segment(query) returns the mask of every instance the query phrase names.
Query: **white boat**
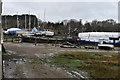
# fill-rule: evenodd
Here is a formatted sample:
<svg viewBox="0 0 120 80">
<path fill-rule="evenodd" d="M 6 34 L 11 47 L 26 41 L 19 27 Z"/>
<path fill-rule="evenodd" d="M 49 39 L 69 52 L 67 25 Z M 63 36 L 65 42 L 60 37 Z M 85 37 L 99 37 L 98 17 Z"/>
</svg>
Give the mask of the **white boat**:
<svg viewBox="0 0 120 80">
<path fill-rule="evenodd" d="M 24 30 L 19 30 L 21 31 L 16 31 L 16 34 L 21 37 L 22 36 L 32 36 L 30 33 L 30 31 Z"/>
<path fill-rule="evenodd" d="M 103 49 L 107 50 L 114 49 L 114 45 L 110 44 L 98 44 L 98 49 Z"/>
<path fill-rule="evenodd" d="M 45 36 L 54 36 L 54 32 L 50 31 L 45 31 Z"/>
<path fill-rule="evenodd" d="M 7 29 L 7 31 L 4 31 L 4 34 L 9 34 L 13 35 L 17 33 L 15 32 L 22 30 L 18 28 L 9 28 L 11 29 Z"/>
<path fill-rule="evenodd" d="M 39 31 L 35 33 L 37 34 L 47 36 L 54 36 L 54 32 L 46 30 L 42 31 Z"/>
<path fill-rule="evenodd" d="M 91 43 L 95 43 L 99 44 L 100 42 L 104 42 L 108 44 L 120 44 L 120 33 L 118 32 L 86 32 L 82 33 L 79 33 L 78 36 L 79 37 L 78 41 Z"/>
</svg>

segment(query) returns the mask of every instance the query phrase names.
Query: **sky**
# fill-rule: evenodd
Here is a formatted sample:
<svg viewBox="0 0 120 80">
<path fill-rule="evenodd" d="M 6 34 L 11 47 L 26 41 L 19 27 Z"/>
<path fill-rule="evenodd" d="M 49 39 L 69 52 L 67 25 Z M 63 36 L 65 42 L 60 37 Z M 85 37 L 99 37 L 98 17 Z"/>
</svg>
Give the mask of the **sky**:
<svg viewBox="0 0 120 80">
<path fill-rule="evenodd" d="M 19 15 L 24 14 L 29 14 L 29 10 L 30 12 L 30 14 L 36 15 L 39 19 L 47 21 L 55 22 L 59 22 L 63 20 L 64 20 L 68 19 L 66 20 L 74 19 L 78 20 L 81 19 L 85 22 L 86 21 L 91 22 L 93 20 L 100 20 L 100 21 L 108 19 L 115 19 L 113 20 L 118 21 L 118 2 L 116 1 L 111 0 L 109 1 L 103 2 L 105 1 L 100 2 L 99 0 L 97 1 L 93 0 L 95 1 L 89 1 L 89 2 L 86 0 L 84 2 L 76 0 L 73 1 L 73 0 L 68 1 L 64 2 L 63 0 L 59 1 L 51 0 L 51 2 L 46 0 L 44 1 L 41 0 L 41 1 L 36 0 L 32 1 L 22 0 L 18 2 L 18 0 L 14 1 L 16 0 L 6 0 L 4 1 L 3 2 L 3 13 L 1 14 L 6 15 L 13 15 L 17 14 L 17 11 Z M 44 17 L 45 14 L 45 19 Z"/>
</svg>

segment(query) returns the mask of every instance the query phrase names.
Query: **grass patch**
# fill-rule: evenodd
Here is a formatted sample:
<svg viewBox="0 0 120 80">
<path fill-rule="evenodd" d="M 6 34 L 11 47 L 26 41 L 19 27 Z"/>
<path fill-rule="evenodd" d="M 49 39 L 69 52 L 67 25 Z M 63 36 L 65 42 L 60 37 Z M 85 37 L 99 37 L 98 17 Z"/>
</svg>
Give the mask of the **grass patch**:
<svg viewBox="0 0 120 80">
<path fill-rule="evenodd" d="M 28 63 L 33 64 L 42 64 L 42 60 L 39 58 L 29 58 L 30 60 L 30 62 Z"/>
<path fill-rule="evenodd" d="M 55 59 L 54 57 L 52 61 L 56 64 L 60 66 L 67 68 L 65 69 L 74 70 L 80 70 L 88 72 L 91 77 L 96 78 L 116 78 L 120 77 L 117 75 L 120 74 L 120 72 L 118 70 L 120 69 L 120 65 L 119 61 L 120 59 L 118 55 L 118 54 L 111 53 L 107 52 L 65 52 L 65 53 L 58 55 Z"/>
<path fill-rule="evenodd" d="M 25 56 L 20 56 L 13 54 L 11 55 L 3 55 L 3 60 L 7 60 L 17 58 L 15 59 L 26 58 Z"/>
<path fill-rule="evenodd" d="M 75 70 L 79 67 L 83 67 L 81 66 L 85 64 L 84 63 L 82 60 L 74 60 L 66 58 L 54 58 L 53 61 L 55 64 L 59 64 L 58 65 L 68 69 L 69 70 Z"/>
</svg>

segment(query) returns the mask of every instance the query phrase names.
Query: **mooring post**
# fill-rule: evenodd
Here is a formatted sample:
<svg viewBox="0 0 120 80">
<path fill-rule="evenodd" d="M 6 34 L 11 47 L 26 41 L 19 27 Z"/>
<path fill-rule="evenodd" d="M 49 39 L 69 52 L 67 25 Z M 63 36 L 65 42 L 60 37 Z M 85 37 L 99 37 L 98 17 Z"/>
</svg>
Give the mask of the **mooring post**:
<svg viewBox="0 0 120 80">
<path fill-rule="evenodd" d="M 0 40 L 1 38 L 0 45 L 0 80 L 2 80 L 2 75 L 3 77 L 2 72 L 2 48 L 3 40 L 3 36 L 2 23 L 1 19 L 2 9 L 2 1 L 0 0 L 0 33 L 1 31 L 0 36 Z"/>
</svg>

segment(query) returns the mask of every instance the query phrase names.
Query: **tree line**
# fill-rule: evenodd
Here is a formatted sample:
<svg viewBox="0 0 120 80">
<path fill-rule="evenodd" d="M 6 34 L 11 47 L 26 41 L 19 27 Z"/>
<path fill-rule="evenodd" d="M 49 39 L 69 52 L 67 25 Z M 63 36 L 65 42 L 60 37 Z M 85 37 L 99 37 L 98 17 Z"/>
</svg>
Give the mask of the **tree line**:
<svg viewBox="0 0 120 80">
<path fill-rule="evenodd" d="M 75 20 L 77 19 L 64 20 L 60 22 L 56 22 L 56 23 L 48 21 L 49 22 L 45 22 L 39 19 L 34 15 L 22 14 L 24 15 L 12 15 L 14 16 L 8 15 L 3 15 L 2 18 L 2 23 L 3 29 L 14 28 L 12 27 L 17 27 L 17 26 L 18 24 L 16 24 L 19 23 L 19 25 L 18 27 L 24 29 L 25 27 L 25 21 L 26 23 L 26 28 L 28 29 L 30 25 L 31 29 L 34 27 L 36 27 L 36 28 L 41 30 L 46 29 L 52 30 L 56 32 L 56 34 L 62 35 L 66 35 L 77 36 L 78 33 L 83 32 L 120 32 L 120 23 L 117 23 L 115 20 L 111 19 L 104 20 L 102 21 L 94 20 L 91 22 L 86 21 L 83 25 L 82 20 L 83 19 Z M 18 22 L 17 22 L 17 18 L 18 18 Z"/>
<path fill-rule="evenodd" d="M 79 34 L 77 33 L 84 32 L 120 32 L 120 23 L 115 23 L 117 22 L 112 19 L 108 19 L 103 21 L 92 20 L 94 21 L 90 22 L 85 21 L 87 22 L 83 24 L 82 21 L 82 19 L 81 19 L 78 21 L 74 19 L 70 19 L 72 20 L 68 20 L 60 22 L 55 23 L 51 22 L 44 23 L 45 27 L 45 28 L 55 30 L 57 30 L 59 34 L 64 34 L 71 35 L 75 36 Z M 41 25 L 42 27 L 43 23 L 43 21 Z"/>
</svg>

